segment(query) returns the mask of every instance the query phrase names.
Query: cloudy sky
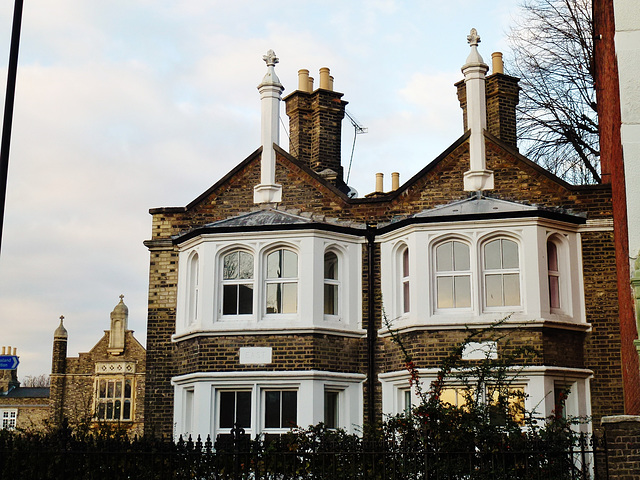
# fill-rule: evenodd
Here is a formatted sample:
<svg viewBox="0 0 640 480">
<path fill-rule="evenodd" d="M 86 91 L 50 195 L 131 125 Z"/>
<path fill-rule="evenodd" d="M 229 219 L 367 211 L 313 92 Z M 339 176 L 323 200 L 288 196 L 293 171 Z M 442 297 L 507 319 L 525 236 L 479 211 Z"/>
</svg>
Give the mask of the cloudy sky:
<svg viewBox="0 0 640 480">
<path fill-rule="evenodd" d="M 129 326 L 145 344 L 149 254 L 141 242 L 150 237 L 150 207 L 183 206 L 200 194 L 259 146 L 260 110 L 257 86 L 266 70 L 262 57 L 271 47 L 280 59 L 276 71 L 288 94 L 297 87 L 297 70 L 306 67 L 317 80 L 319 67 L 330 66 L 336 91 L 344 92 L 348 110 L 369 132 L 358 136 L 349 183 L 363 195 L 373 190 L 375 172 L 383 172 L 388 183 L 391 171 L 399 171 L 403 183 L 462 134 L 462 121 L 453 83 L 461 79 L 460 68 L 469 52 L 465 37 L 474 26 L 483 39 L 479 50 L 489 64 L 491 51 L 506 51 L 505 34 L 516 12 L 513 0 L 413 0 L 233 1 L 205 0 L 25 0 L 4 227 L 0 257 L 0 345 L 17 347 L 20 358 L 19 377 L 50 372 L 52 335 L 62 314 L 69 334 L 69 356 L 89 350 L 109 326 L 109 315 L 122 292 L 130 311 Z M 14 2 L 0 3 L 0 89 L 4 97 Z M 354 128 L 345 120 L 343 131 L 343 165 L 348 165 Z M 281 143 L 289 149 L 284 132 Z"/>
</svg>

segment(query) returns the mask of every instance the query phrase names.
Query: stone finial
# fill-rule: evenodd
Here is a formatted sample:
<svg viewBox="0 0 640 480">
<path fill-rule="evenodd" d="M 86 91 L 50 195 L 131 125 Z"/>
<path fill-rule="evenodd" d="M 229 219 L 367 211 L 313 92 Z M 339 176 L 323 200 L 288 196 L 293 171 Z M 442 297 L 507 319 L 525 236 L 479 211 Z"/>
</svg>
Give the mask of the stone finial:
<svg viewBox="0 0 640 480">
<path fill-rule="evenodd" d="M 60 321 L 59 325 L 55 331 L 54 334 L 54 338 L 67 338 L 68 336 L 67 330 L 65 328 L 63 324 L 64 317 L 62 314 L 60 317 Z"/>
<path fill-rule="evenodd" d="M 467 40 L 471 47 L 472 46 L 476 46 L 476 48 L 481 41 L 481 37 L 477 34 L 477 30 L 474 28 L 472 28 L 469 35 L 467 36 Z"/>
<path fill-rule="evenodd" d="M 279 59 L 276 55 L 274 51 L 271 49 L 269 49 L 266 55 L 263 56 L 263 59 L 266 63 L 268 67 L 271 66 L 275 66 L 278 62 L 279 64 Z"/>
</svg>

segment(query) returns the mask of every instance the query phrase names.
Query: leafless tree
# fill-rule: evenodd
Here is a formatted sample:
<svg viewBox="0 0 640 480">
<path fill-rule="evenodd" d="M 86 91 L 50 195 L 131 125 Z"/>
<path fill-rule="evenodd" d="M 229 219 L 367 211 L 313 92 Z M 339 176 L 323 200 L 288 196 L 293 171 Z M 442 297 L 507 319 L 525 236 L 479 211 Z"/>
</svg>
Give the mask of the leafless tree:
<svg viewBox="0 0 640 480">
<path fill-rule="evenodd" d="M 507 36 L 511 50 L 507 60 L 507 70 L 509 74 L 520 78 L 521 94 L 518 109 L 518 125 L 523 153 L 534 161 L 569 182 L 577 184 L 600 182 L 600 159 L 595 89 L 593 70 L 593 29 L 591 0 L 521 0 L 518 18 Z"/>
<path fill-rule="evenodd" d="M 23 387 L 50 387 L 50 376 L 46 374 L 41 374 L 34 376 L 26 376 L 21 383 Z"/>
</svg>

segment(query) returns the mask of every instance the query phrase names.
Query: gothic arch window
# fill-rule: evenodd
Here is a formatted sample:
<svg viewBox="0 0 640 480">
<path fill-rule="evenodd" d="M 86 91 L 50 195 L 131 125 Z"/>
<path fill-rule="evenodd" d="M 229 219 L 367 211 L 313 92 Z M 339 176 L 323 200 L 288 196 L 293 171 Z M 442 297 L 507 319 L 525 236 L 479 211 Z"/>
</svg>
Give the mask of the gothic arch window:
<svg viewBox="0 0 640 480">
<path fill-rule="evenodd" d="M 484 292 L 485 307 L 489 308 L 521 306 L 520 285 L 520 264 L 518 243 L 508 238 L 497 238 L 485 242 L 482 246 L 482 257 Z"/>
<path fill-rule="evenodd" d="M 267 254 L 266 261 L 267 266 L 265 280 L 266 304 L 266 314 L 293 314 L 298 312 L 298 256 L 296 252 L 285 248 L 281 248 Z"/>
<path fill-rule="evenodd" d="M 408 246 L 403 244 L 397 251 L 396 255 L 398 267 L 399 288 L 398 299 L 398 314 L 402 315 L 410 312 L 411 303 L 410 294 L 410 258 Z"/>
<path fill-rule="evenodd" d="M 472 302 L 471 280 L 472 276 L 471 266 L 470 249 L 469 245 L 458 240 L 448 240 L 436 245 L 434 250 L 435 256 L 435 277 L 436 299 L 436 309 L 471 308 Z"/>
<path fill-rule="evenodd" d="M 251 253 L 241 250 L 234 250 L 222 256 L 222 315 L 249 315 L 253 313 L 254 271 L 254 257 Z"/>
<path fill-rule="evenodd" d="M 194 252 L 189 259 L 188 268 L 188 315 L 187 320 L 189 324 L 193 324 L 198 320 L 199 282 L 199 256 L 197 252 Z"/>
<path fill-rule="evenodd" d="M 324 307 L 323 305 L 324 315 L 338 316 L 339 314 L 340 284 L 339 257 L 334 251 L 327 251 L 324 255 Z"/>
</svg>

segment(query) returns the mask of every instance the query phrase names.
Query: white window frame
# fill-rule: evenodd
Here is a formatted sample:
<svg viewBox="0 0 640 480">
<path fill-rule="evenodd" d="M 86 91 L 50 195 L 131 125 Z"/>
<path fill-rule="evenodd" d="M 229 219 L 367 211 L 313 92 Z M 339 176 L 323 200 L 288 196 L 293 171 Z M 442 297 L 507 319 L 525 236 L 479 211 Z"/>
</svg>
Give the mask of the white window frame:
<svg viewBox="0 0 640 480">
<path fill-rule="evenodd" d="M 479 258 L 480 262 L 479 269 L 482 285 L 482 300 L 483 310 L 489 312 L 511 312 L 523 310 L 524 301 L 523 290 L 522 249 L 522 245 L 518 238 L 508 235 L 493 235 L 483 239 L 477 244 L 480 251 Z M 518 268 L 506 268 L 502 266 L 498 269 L 487 269 L 485 266 L 485 247 L 489 244 L 495 241 L 500 241 L 500 261 L 502 265 L 502 254 L 503 250 L 502 241 L 506 240 L 515 243 L 518 250 Z M 487 298 L 488 290 L 486 284 L 487 276 L 500 275 L 502 282 L 502 305 L 488 306 Z M 504 305 L 504 275 L 518 274 L 518 282 L 519 304 L 515 305 Z"/>
<path fill-rule="evenodd" d="M 16 408 L 0 408 L 0 421 L 2 422 L 0 425 L 0 429 L 9 430 L 15 430 L 17 425 L 18 409 Z"/>
<path fill-rule="evenodd" d="M 287 245 L 277 245 L 264 252 L 262 264 L 263 265 L 262 276 L 263 293 L 262 312 L 263 318 L 267 319 L 275 317 L 287 317 L 292 318 L 297 316 L 300 310 L 300 254 L 299 250 Z M 267 309 L 269 285 L 280 285 L 282 286 L 295 284 L 296 300 L 296 307 L 295 312 L 273 312 L 269 313 Z M 297 268 L 295 277 L 269 277 L 268 270 L 268 260 L 269 256 L 280 251 L 285 252 L 290 252 L 296 255 L 296 264 Z"/>
<path fill-rule="evenodd" d="M 275 387 L 261 387 L 260 390 L 261 413 L 260 417 L 261 433 L 266 434 L 284 434 L 299 426 L 299 417 L 301 394 L 300 396 L 299 388 L 293 387 Z M 279 412 L 281 425 L 277 427 L 266 427 L 266 418 L 267 412 L 266 397 L 269 392 L 278 392 L 280 395 L 280 405 Z M 296 392 L 296 408 L 295 423 L 288 426 L 282 426 L 283 421 L 282 419 L 284 411 L 283 404 L 283 394 L 286 392 Z"/>
<path fill-rule="evenodd" d="M 215 405 L 213 412 L 214 419 L 213 417 L 215 431 L 219 434 L 229 434 L 231 429 L 228 427 L 221 427 L 220 422 L 221 393 L 226 392 L 233 392 L 237 394 L 239 392 L 249 392 L 251 396 L 251 411 L 249 412 L 250 426 L 241 426 L 245 431 L 245 433 L 251 437 L 255 436 L 256 428 L 254 414 L 256 408 L 255 405 L 256 400 L 255 397 L 255 392 L 253 386 L 247 386 L 235 387 L 231 386 L 226 388 L 222 387 L 214 387 Z M 236 403 L 237 401 L 237 395 L 236 397 Z"/>
<path fill-rule="evenodd" d="M 323 278 L 323 293 L 322 295 L 323 303 L 322 307 L 325 320 L 336 321 L 340 321 L 342 314 L 342 302 L 343 298 L 342 285 L 342 279 L 344 264 L 341 253 L 340 251 L 334 248 L 329 248 L 325 250 L 323 257 L 323 270 L 322 274 Z M 335 287 L 337 299 L 335 302 L 336 304 L 336 310 L 333 314 L 329 314 L 324 311 L 325 303 L 326 287 L 328 286 Z M 333 254 L 336 258 L 336 262 L 337 274 L 335 279 L 327 279 L 324 270 L 324 263 L 325 259 L 328 254 Z"/>
<path fill-rule="evenodd" d="M 466 239 L 455 237 L 445 237 L 434 243 L 431 249 L 432 259 L 431 266 L 433 286 L 433 309 L 434 313 L 444 313 L 472 311 L 475 305 L 475 290 L 474 259 L 472 254 L 473 248 Z M 465 277 L 469 279 L 470 301 L 469 306 L 461 307 L 456 306 L 450 307 L 438 307 L 438 278 L 450 277 L 454 279 L 454 303 L 455 301 L 455 277 Z M 454 247 L 455 243 L 459 243 L 463 245 L 468 249 L 469 259 L 469 270 L 455 270 L 455 263 L 452 270 L 443 270 L 439 271 L 437 267 L 438 260 L 437 251 L 438 247 L 445 245 L 447 243 L 452 243 L 452 259 L 455 260 L 455 251 Z"/>
<path fill-rule="evenodd" d="M 233 248 L 222 250 L 218 256 L 219 274 L 218 312 L 217 317 L 222 321 L 231 320 L 233 321 L 244 318 L 254 318 L 256 311 L 256 299 L 258 291 L 256 287 L 256 277 L 257 265 L 255 253 L 249 249 L 235 246 Z M 251 285 L 252 289 L 252 313 L 244 313 L 224 314 L 224 287 L 229 285 L 239 286 L 242 285 Z M 224 265 L 225 257 L 235 253 L 239 255 L 243 253 L 251 255 L 253 264 L 253 277 L 249 279 L 224 279 Z M 239 302 L 239 294 L 235 301 Z M 239 293 L 239 287 L 236 291 Z"/>
<path fill-rule="evenodd" d="M 187 290 L 188 288 L 187 311 L 187 324 L 190 325 L 196 324 L 198 320 L 199 306 L 200 260 L 198 251 L 193 251 L 188 258 L 188 283 Z"/>
</svg>

